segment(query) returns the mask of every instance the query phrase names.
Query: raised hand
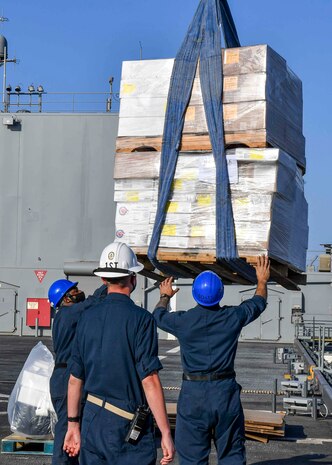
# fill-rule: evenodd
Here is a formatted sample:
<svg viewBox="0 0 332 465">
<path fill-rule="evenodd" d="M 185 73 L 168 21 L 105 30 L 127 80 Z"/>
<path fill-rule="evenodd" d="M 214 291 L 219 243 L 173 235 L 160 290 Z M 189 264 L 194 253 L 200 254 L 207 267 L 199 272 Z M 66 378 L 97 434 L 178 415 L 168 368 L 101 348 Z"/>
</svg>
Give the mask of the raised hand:
<svg viewBox="0 0 332 465">
<path fill-rule="evenodd" d="M 161 296 L 163 294 L 164 294 L 168 295 L 170 298 L 174 296 L 179 290 L 179 288 L 173 289 L 172 286 L 174 279 L 173 277 L 169 277 L 162 281 L 159 287 Z"/>
<path fill-rule="evenodd" d="M 267 256 L 263 255 L 258 257 L 258 261 L 256 267 L 256 271 L 257 281 L 263 283 L 268 281 L 270 277 L 270 262 Z"/>
<path fill-rule="evenodd" d="M 258 259 L 256 266 L 257 286 L 256 292 L 255 294 L 260 296 L 264 298 L 266 301 L 267 297 L 267 281 L 269 280 L 270 276 L 270 262 L 267 256 L 259 256 Z"/>
</svg>

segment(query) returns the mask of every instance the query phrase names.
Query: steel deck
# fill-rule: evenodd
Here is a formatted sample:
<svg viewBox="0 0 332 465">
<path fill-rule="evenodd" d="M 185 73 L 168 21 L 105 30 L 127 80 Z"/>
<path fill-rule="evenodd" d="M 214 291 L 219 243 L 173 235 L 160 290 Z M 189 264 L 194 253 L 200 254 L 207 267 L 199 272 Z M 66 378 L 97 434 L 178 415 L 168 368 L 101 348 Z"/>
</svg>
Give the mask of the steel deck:
<svg viewBox="0 0 332 465">
<path fill-rule="evenodd" d="M 286 436 L 285 440 L 275 439 L 266 444 L 256 442 L 250 440 L 246 442 L 248 465 L 297 465 L 332 464 L 332 417 L 315 421 L 305 416 L 286 416 Z M 246 393 L 242 397 L 243 407 L 251 409 L 271 410 L 271 394 L 263 394 L 272 390 L 274 378 L 282 379 L 283 373 L 287 371 L 287 365 L 273 364 L 275 345 L 258 343 L 240 343 L 236 363 L 237 379 Z M 0 439 L 6 438 L 11 432 L 9 427 L 6 413 L 8 398 L 29 351 L 41 339 L 32 337 L 6 336 L 0 336 Z M 164 367 L 160 374 L 163 386 L 170 389 L 165 389 L 166 401 L 173 402 L 177 400 L 181 383 L 181 373 L 180 354 L 177 341 L 167 341 L 161 340 L 159 353 Z M 0 465 L 19 465 L 25 457 L 30 465 L 51 465 L 51 457 L 44 455 L 30 455 L 0 454 Z M 213 446 L 209 465 L 216 465 L 218 460 Z M 50 338 L 42 338 L 43 342 L 52 350 L 52 342 Z M 283 398 L 279 397 L 277 407 L 281 408 Z M 173 465 L 179 465 L 177 456 Z M 160 460 L 161 454 L 159 447 L 158 452 L 158 460 Z"/>
</svg>

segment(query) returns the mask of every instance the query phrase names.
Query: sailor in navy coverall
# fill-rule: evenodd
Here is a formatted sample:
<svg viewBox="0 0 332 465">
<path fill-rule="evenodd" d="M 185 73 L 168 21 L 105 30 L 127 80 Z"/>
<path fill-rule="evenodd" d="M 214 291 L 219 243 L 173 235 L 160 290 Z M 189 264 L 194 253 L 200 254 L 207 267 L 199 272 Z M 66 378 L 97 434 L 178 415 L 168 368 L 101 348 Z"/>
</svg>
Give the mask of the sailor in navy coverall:
<svg viewBox="0 0 332 465">
<path fill-rule="evenodd" d="M 173 460 L 174 449 L 158 372 L 162 367 L 158 357 L 158 346 L 156 326 L 153 316 L 146 310 L 138 306 L 129 298 L 136 285 L 136 272 L 142 270 L 143 265 L 139 264 L 134 253 L 125 243 L 116 242 L 106 247 L 101 255 L 100 266 L 94 273 L 102 278 L 108 289 L 108 295 L 100 302 L 86 311 L 79 321 L 73 346 L 68 393 L 68 430 L 63 448 L 71 457 L 80 453 L 80 465 L 154 465 L 156 461 L 156 450 L 154 438 L 152 416 L 148 413 L 146 425 L 136 444 L 126 442 L 133 415 L 138 407 L 149 404 L 162 435 L 163 458 L 161 463 L 165 465 Z M 87 395 L 80 431 L 79 422 L 79 403 L 83 385 Z"/>
<path fill-rule="evenodd" d="M 67 429 L 67 394 L 69 375 L 69 365 L 73 341 L 76 329 L 77 323 L 83 311 L 90 307 L 92 303 L 107 295 L 105 284 L 97 289 L 94 294 L 86 299 L 84 293 L 77 288 L 77 282 L 73 283 L 66 280 L 59 280 L 52 284 L 49 293 L 49 298 L 50 302 L 55 301 L 57 305 L 51 305 L 57 308 L 52 329 L 53 347 L 55 354 L 55 367 L 50 380 L 50 390 L 52 402 L 57 415 L 58 420 L 55 426 L 52 465 L 78 464 L 77 457 L 69 457 L 63 450 L 63 445 L 65 436 Z"/>
<path fill-rule="evenodd" d="M 259 257 L 256 272 L 258 283 L 255 296 L 238 306 L 218 306 L 223 294 L 223 286 L 219 277 L 210 271 L 203 272 L 196 279 L 193 285 L 193 296 L 200 304 L 187 311 L 168 312 L 167 308 L 170 299 L 179 289 L 172 290 L 172 278 L 167 278 L 160 286 L 161 298 L 153 313 L 158 327 L 176 336 L 180 345 L 183 370 L 183 381 L 178 403 L 175 442 L 181 465 L 205 465 L 209 463 L 211 440 L 215 443 L 219 465 L 245 465 L 244 428 L 244 419 L 240 396 L 241 388 L 235 380 L 234 363 L 238 341 L 242 328 L 259 317 L 266 307 L 267 291 L 266 284 L 269 278 L 269 262 L 267 257 Z M 197 281 L 204 284 L 197 294 Z"/>
</svg>

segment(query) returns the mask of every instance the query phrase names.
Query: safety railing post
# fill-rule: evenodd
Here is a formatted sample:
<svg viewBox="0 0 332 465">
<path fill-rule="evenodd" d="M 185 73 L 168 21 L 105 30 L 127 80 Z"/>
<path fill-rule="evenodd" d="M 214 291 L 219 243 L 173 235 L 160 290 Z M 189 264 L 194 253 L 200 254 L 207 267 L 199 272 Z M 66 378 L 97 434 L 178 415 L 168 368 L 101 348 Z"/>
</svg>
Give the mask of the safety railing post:
<svg viewBox="0 0 332 465">
<path fill-rule="evenodd" d="M 314 397 L 312 399 L 312 416 L 313 420 L 317 421 L 317 399 L 318 398 Z"/>
<path fill-rule="evenodd" d="M 272 412 L 275 413 L 276 413 L 277 405 L 277 384 L 278 380 L 276 378 L 273 383 L 272 398 Z"/>
<path fill-rule="evenodd" d="M 322 330 L 322 338 L 321 355 L 321 365 L 320 367 L 323 372 L 324 370 L 324 365 L 325 347 L 325 327 L 323 327 Z"/>
<path fill-rule="evenodd" d="M 38 324 L 39 322 L 38 318 L 36 318 L 35 323 L 35 337 L 38 337 L 39 328 Z"/>
</svg>

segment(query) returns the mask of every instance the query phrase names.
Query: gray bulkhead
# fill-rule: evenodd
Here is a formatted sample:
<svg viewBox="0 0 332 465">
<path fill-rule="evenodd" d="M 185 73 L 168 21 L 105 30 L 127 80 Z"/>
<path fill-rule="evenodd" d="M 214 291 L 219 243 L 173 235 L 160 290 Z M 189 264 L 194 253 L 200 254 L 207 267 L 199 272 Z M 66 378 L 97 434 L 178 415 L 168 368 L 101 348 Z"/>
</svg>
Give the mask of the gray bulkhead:
<svg viewBox="0 0 332 465">
<path fill-rule="evenodd" d="M 114 239 L 115 221 L 115 205 L 113 201 L 113 169 L 118 120 L 118 115 L 110 113 L 78 113 L 72 114 L 50 113 L 15 114 L 17 122 L 12 126 L 0 124 L 0 333 L 34 335 L 35 331 L 34 325 L 26 326 L 27 299 L 46 299 L 49 285 L 55 280 L 64 277 L 64 262 L 97 261 L 103 247 Z M 241 340 L 293 342 L 295 331 L 295 322 L 299 318 L 332 320 L 332 273 L 308 273 L 308 286 L 302 286 L 300 291 L 288 291 L 278 285 L 269 285 L 268 307 L 261 317 L 243 330 Z M 158 299 L 158 290 L 151 288 L 153 281 L 140 278 L 133 299 L 140 305 L 146 305 L 151 312 Z M 254 288 L 233 285 L 225 287 L 225 295 L 222 303 L 226 305 L 237 305 L 254 294 Z M 188 309 L 194 305 L 191 293 L 191 281 L 179 280 L 180 291 L 172 304 L 175 309 Z M 100 284 L 99 278 L 71 275 L 70 279 L 80 280 L 80 286 L 88 295 Z M 50 335 L 50 328 L 42 328 L 39 334 Z M 160 330 L 160 338 L 171 337 Z"/>
</svg>

